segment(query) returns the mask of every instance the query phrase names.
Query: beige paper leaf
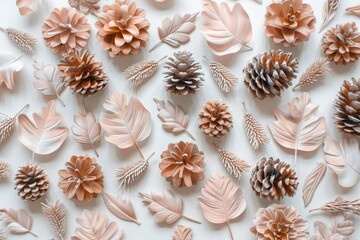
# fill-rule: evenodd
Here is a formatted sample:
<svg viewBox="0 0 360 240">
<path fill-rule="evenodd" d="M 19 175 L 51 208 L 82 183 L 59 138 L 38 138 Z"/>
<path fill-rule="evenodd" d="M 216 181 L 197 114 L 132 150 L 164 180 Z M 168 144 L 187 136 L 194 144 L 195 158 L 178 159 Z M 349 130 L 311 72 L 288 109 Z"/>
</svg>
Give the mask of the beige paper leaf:
<svg viewBox="0 0 360 240">
<path fill-rule="evenodd" d="M 173 240 L 191 240 L 192 238 L 192 229 L 190 228 L 185 227 L 182 225 L 177 225 L 175 231 L 173 235 Z"/>
<path fill-rule="evenodd" d="M 207 220 L 212 223 L 217 224 L 221 224 L 226 223 L 229 229 L 232 240 L 234 239 L 230 226 L 230 221 L 238 217 L 245 211 L 246 207 L 246 202 L 244 196 L 240 187 L 231 182 L 229 178 L 215 173 L 210 180 L 208 180 L 204 186 L 201 191 L 201 195 L 199 198 L 199 203 L 202 209 L 204 215 Z"/>
<path fill-rule="evenodd" d="M 66 224 L 66 210 L 64 204 L 59 201 L 57 201 L 53 204 L 46 200 L 46 203 L 41 203 L 41 205 L 42 211 L 46 219 L 51 226 L 51 227 L 56 235 L 62 240 L 66 239 L 65 238 L 66 230 L 67 229 Z"/>
<path fill-rule="evenodd" d="M 38 236 L 32 232 L 31 233 L 32 223 L 32 217 L 28 215 L 28 213 L 23 209 L 16 210 L 11 208 L 7 209 L 1 208 L 0 211 L 0 221 L 3 221 L 6 225 L 8 230 L 13 233 L 18 234 L 24 234 L 29 233 L 36 237 Z"/>
<path fill-rule="evenodd" d="M 173 224 L 181 218 L 200 224 L 201 223 L 197 221 L 183 215 L 183 203 L 182 199 L 175 197 L 171 191 L 167 190 L 163 194 L 152 191 L 150 194 L 144 193 L 139 193 L 143 199 L 143 203 L 147 206 L 149 211 L 153 213 L 155 218 L 156 222 L 161 223 Z"/>
<path fill-rule="evenodd" d="M 24 52 L 28 54 L 32 54 L 34 52 L 34 48 L 37 42 L 37 38 L 32 35 L 14 28 L 1 28 L 0 26 L 0 30 L 3 31 L 14 45 Z"/>
<path fill-rule="evenodd" d="M 341 213 L 345 212 L 350 213 L 357 215 L 360 215 L 360 197 L 359 199 L 351 200 L 343 200 L 341 196 L 339 196 L 333 201 L 329 202 L 322 206 L 322 207 L 310 210 L 310 212 L 317 211 L 325 211 L 331 213 Z"/>
<path fill-rule="evenodd" d="M 19 72 L 23 67 L 23 63 L 20 59 L 24 56 L 16 57 L 15 57 L 13 53 L 6 51 L 0 51 L 0 85 L 5 84 L 6 87 L 11 90 L 13 89 L 15 85 L 14 80 L 14 74 L 15 72 Z"/>
<path fill-rule="evenodd" d="M 359 17 L 360 17 L 360 3 L 359 5 L 348 8 L 345 10 L 348 12 Z"/>
<path fill-rule="evenodd" d="M 105 204 L 109 211 L 117 217 L 125 221 L 132 222 L 136 223 L 136 224 L 140 225 L 140 223 L 137 219 L 136 213 L 135 212 L 133 208 L 132 202 L 126 199 L 120 199 L 115 196 L 111 194 L 105 193 L 103 193 L 103 199 Z"/>
<path fill-rule="evenodd" d="M 277 120 L 272 122 L 269 126 L 271 132 L 276 142 L 283 147 L 294 150 L 295 152 L 295 165 L 297 160 L 298 151 L 310 152 L 316 150 L 323 142 L 326 132 L 326 118 L 315 115 L 319 106 L 312 102 L 309 94 L 305 92 L 299 97 L 294 98 L 288 105 L 288 109 L 289 113 L 287 114 L 280 109 L 275 109 L 274 114 Z"/>
<path fill-rule="evenodd" d="M 223 2 L 220 4 L 212 0 L 202 0 L 203 10 L 201 14 L 204 20 L 201 30 L 202 33 L 206 39 L 209 46 L 215 55 L 222 56 L 237 53 L 244 47 L 250 48 L 246 44 L 252 39 L 252 28 L 249 16 L 239 2 L 238 4 L 237 2 L 231 10 L 227 2 Z"/>
<path fill-rule="evenodd" d="M 38 3 L 36 2 L 39 0 L 17 0 L 16 2 L 16 6 L 18 7 L 20 15 L 28 15 L 33 13 L 37 11 L 38 7 Z"/>
<path fill-rule="evenodd" d="M 0 181 L 8 177 L 9 173 L 9 166 L 6 162 L 0 161 Z"/>
<path fill-rule="evenodd" d="M 96 14 L 100 8 L 98 4 L 100 0 L 68 0 L 69 5 L 77 9 L 81 12 L 85 14 L 89 13 L 90 12 Z"/>
<path fill-rule="evenodd" d="M 303 192 L 303 199 L 305 207 L 307 207 L 310 203 L 318 186 L 323 178 L 326 172 L 327 167 L 325 163 L 318 163 L 317 165 L 306 178 L 304 181 L 302 192 Z"/>
<path fill-rule="evenodd" d="M 158 31 L 160 42 L 150 49 L 149 52 L 153 51 L 156 48 L 164 42 L 172 47 L 176 48 L 186 43 L 190 40 L 190 33 L 194 31 L 196 27 L 194 23 L 199 12 L 192 14 L 186 14 L 182 16 L 179 14 L 175 14 L 172 18 L 166 17 L 162 22 L 162 27 L 158 27 Z"/>
<path fill-rule="evenodd" d="M 195 139 L 192 135 L 187 129 L 188 124 L 189 120 L 189 117 L 183 110 L 180 106 L 176 105 L 169 101 L 166 102 L 162 100 L 159 100 L 155 98 L 153 98 L 153 99 L 157 105 L 158 113 L 157 115 L 159 119 L 163 122 L 162 126 L 167 132 L 171 132 L 175 135 L 180 134 L 186 132 L 194 141 Z"/>
<path fill-rule="evenodd" d="M 320 28 L 319 32 L 321 32 L 328 24 L 334 17 L 337 11 L 337 9 L 340 3 L 340 0 L 325 0 L 325 3 L 323 13 L 323 22 Z"/>
<path fill-rule="evenodd" d="M 329 138 L 326 138 L 324 148 L 325 155 L 325 159 L 328 165 L 336 174 L 338 178 L 338 182 L 341 186 L 346 188 L 354 186 L 358 181 L 360 177 L 360 164 L 359 157 L 360 153 L 358 144 L 357 140 L 353 138 L 348 141 L 344 139 L 339 142 L 337 142 Z"/>
<path fill-rule="evenodd" d="M 19 132 L 18 139 L 22 144 L 33 152 L 33 159 L 35 154 L 43 155 L 47 155 L 52 153 L 59 149 L 66 139 L 68 135 L 68 128 L 60 125 L 63 116 L 56 112 L 55 104 L 56 103 L 52 100 L 48 102 L 47 107 L 43 107 L 41 113 L 34 113 L 33 116 L 35 123 L 32 122 L 26 115 L 22 114 L 18 117 L 19 121 Z"/>
<path fill-rule="evenodd" d="M 71 127 L 72 131 L 75 136 L 76 141 L 82 144 L 91 146 L 91 147 L 94 151 L 97 157 L 99 157 L 99 155 L 96 149 L 96 147 L 100 145 L 101 139 L 101 128 L 100 123 L 96 122 L 96 118 L 92 112 L 88 112 L 85 106 L 85 103 L 83 103 L 80 109 L 79 114 L 74 115 L 74 123 L 76 124 Z"/>
</svg>

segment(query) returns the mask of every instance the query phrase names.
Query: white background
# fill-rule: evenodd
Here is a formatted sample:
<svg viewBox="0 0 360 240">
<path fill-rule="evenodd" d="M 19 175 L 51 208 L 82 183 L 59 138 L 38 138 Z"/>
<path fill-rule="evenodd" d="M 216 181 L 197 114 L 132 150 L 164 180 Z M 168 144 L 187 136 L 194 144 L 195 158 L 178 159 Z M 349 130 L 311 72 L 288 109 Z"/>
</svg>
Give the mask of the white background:
<svg viewBox="0 0 360 240">
<path fill-rule="evenodd" d="M 338 185 L 336 175 L 329 169 L 319 187 L 312 202 L 308 208 L 304 208 L 301 191 L 304 179 L 317 163 L 324 161 L 323 147 L 312 153 L 301 153 L 296 168 L 293 164 L 293 153 L 282 148 L 272 140 L 263 153 L 254 153 L 246 141 L 242 125 L 243 121 L 242 101 L 246 103 L 248 109 L 265 125 L 274 120 L 272 112 L 278 107 L 283 107 L 294 97 L 299 96 L 301 92 L 288 90 L 283 93 L 282 97 L 260 101 L 253 98 L 249 95 L 242 82 L 242 70 L 248 61 L 256 54 L 278 48 L 264 34 L 264 17 L 266 6 L 271 2 L 267 0 L 261 5 L 252 0 L 243 0 L 239 1 L 250 15 L 254 31 L 250 44 L 255 50 L 248 52 L 238 53 L 231 57 L 217 59 L 232 69 L 239 79 L 240 83 L 229 97 L 221 93 L 210 76 L 208 68 L 202 59 L 202 55 L 214 58 L 198 28 L 202 20 L 199 16 L 196 22 L 197 28 L 191 35 L 191 41 L 179 49 L 192 51 L 196 59 L 201 62 L 206 79 L 204 85 L 196 95 L 188 97 L 178 97 L 168 94 L 164 89 L 162 69 L 137 92 L 132 92 L 121 71 L 134 62 L 144 59 L 159 59 L 166 54 L 170 56 L 176 50 L 164 44 L 149 54 L 147 50 L 158 42 L 157 28 L 165 16 L 172 16 L 176 13 L 193 13 L 201 10 L 201 0 L 174 0 L 165 5 L 154 4 L 152 0 L 137 0 L 138 5 L 146 10 L 148 20 L 151 24 L 150 37 L 147 48 L 142 50 L 138 56 L 110 58 L 96 40 L 95 16 L 91 14 L 87 16 L 91 26 L 91 37 L 87 47 L 96 54 L 96 59 L 103 62 L 110 79 L 108 89 L 86 100 L 88 109 L 93 110 L 99 120 L 103 101 L 113 92 L 124 92 L 128 95 L 136 95 L 152 114 L 153 131 L 150 137 L 140 146 L 147 156 L 155 150 L 156 153 L 145 176 L 133 189 L 125 191 L 119 190 L 114 177 L 115 169 L 127 162 L 140 158 L 135 148 L 120 150 L 115 146 L 103 140 L 98 150 L 100 154 L 98 161 L 102 167 L 105 177 L 105 186 L 104 191 L 131 198 L 142 226 L 118 220 L 105 207 L 101 196 L 88 203 L 67 199 L 58 187 L 58 170 L 63 168 L 72 155 L 94 155 L 92 151 L 84 148 L 74 140 L 74 136 L 70 133 L 66 142 L 56 153 L 46 157 L 36 156 L 35 161 L 48 172 L 51 185 L 46 197 L 51 201 L 59 200 L 65 204 L 68 212 L 68 229 L 66 239 L 70 239 L 76 226 L 75 219 L 81 216 L 82 209 L 90 209 L 106 214 L 121 227 L 125 229 L 125 240 L 140 240 L 171 239 L 175 225 L 171 226 L 156 223 L 138 196 L 139 191 L 149 192 L 150 190 L 163 191 L 170 188 L 177 196 L 184 198 L 184 213 L 203 222 L 200 226 L 182 219 L 177 223 L 193 228 L 193 240 L 206 239 L 210 240 L 231 239 L 225 225 L 214 225 L 206 221 L 197 202 L 204 180 L 192 188 L 177 189 L 160 176 L 159 161 L 161 152 L 166 149 L 167 145 L 181 140 L 192 141 L 187 135 L 174 136 L 164 131 L 157 116 L 156 105 L 151 98 L 171 99 L 182 106 L 190 115 L 189 129 L 196 138 L 199 149 L 205 152 L 206 169 L 205 174 L 207 179 L 215 172 L 227 175 L 211 145 L 212 140 L 203 135 L 198 129 L 197 123 L 198 119 L 197 115 L 203 104 L 209 99 L 218 98 L 229 104 L 234 118 L 234 127 L 227 136 L 216 142 L 220 146 L 233 152 L 247 160 L 253 167 L 262 154 L 279 158 L 295 167 L 300 182 L 296 196 L 292 199 L 286 198 L 281 203 L 295 206 L 309 222 L 309 232 L 313 234 L 313 220 L 322 219 L 330 223 L 330 215 L 308 214 L 308 210 L 319 206 L 341 195 L 346 199 L 359 198 L 360 184 L 350 189 L 343 189 Z M 9 208 L 25 208 L 33 218 L 33 232 L 39 235 L 39 239 L 48 239 L 54 236 L 41 213 L 40 204 L 45 198 L 35 202 L 25 202 L 19 198 L 13 188 L 13 177 L 19 166 L 31 160 L 32 153 L 18 142 L 17 137 L 18 133 L 16 129 L 10 139 L 0 146 L 0 159 L 9 163 L 12 172 L 9 180 L 0 184 L 0 207 Z M 40 40 L 33 58 L 46 63 L 57 64 L 58 59 L 45 45 L 41 35 L 41 25 L 55 7 L 67 6 L 67 0 L 45 1 L 37 13 L 29 16 L 20 16 L 14 1 L 0 1 L 0 27 L 14 27 L 31 33 Z M 334 71 L 313 88 L 309 90 L 312 100 L 320 105 L 318 114 L 326 117 L 329 136 L 338 140 L 342 137 L 335 127 L 333 117 L 336 94 L 343 80 L 359 76 L 360 61 L 354 64 L 345 66 L 330 65 Z M 27 55 L 24 59 L 25 65 L 22 71 L 16 75 L 16 88 L 11 91 L 3 87 L 0 90 L 0 111 L 12 116 L 25 104 L 30 103 L 29 116 L 46 105 L 47 101 L 33 86 L 32 58 Z M 268 206 L 269 202 L 258 199 L 250 188 L 249 181 L 250 173 L 245 173 L 238 184 L 243 190 L 248 206 L 245 212 L 231 224 L 235 239 L 255 239 L 249 231 L 255 214 L 258 208 Z M 316 30 L 312 35 L 309 42 L 285 50 L 293 52 L 300 60 L 300 73 L 313 61 L 323 56 L 320 46 L 321 36 Z M 73 95 L 66 89 L 62 96 L 66 105 L 65 109 L 57 101 L 57 111 L 64 115 L 63 124 L 70 128 L 73 124 L 73 115 L 77 113 L 82 99 Z M 359 18 L 345 14 L 345 8 L 357 4 L 355 0 L 348 0 L 341 3 L 336 16 L 330 25 L 352 21 L 360 23 Z M 7 49 L 20 56 L 21 52 L 9 42 L 5 35 L 1 32 L 0 39 L 1 50 Z M 317 20 L 317 31 L 322 20 L 323 1 L 311 1 Z M 7 235 L 9 239 L 34 239 L 30 234 L 20 236 Z M 357 230 L 351 239 L 360 239 L 360 230 Z M 101 0 L 101 5 L 113 2 Z M 235 1 L 228 1 L 231 6 Z M 356 227 L 360 224 L 357 218 Z"/>
</svg>

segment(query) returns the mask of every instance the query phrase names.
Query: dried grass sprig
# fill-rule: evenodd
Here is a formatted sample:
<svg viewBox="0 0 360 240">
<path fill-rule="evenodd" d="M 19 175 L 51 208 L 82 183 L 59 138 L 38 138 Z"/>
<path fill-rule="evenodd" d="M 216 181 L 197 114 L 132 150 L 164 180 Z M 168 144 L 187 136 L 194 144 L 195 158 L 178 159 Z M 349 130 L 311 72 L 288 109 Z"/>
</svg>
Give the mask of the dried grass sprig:
<svg viewBox="0 0 360 240">
<path fill-rule="evenodd" d="M 7 178 L 9 174 L 9 167 L 7 163 L 2 161 L 0 161 L 0 180 Z"/>
<path fill-rule="evenodd" d="M 62 240 L 64 240 L 66 232 L 66 210 L 64 204 L 59 201 L 57 201 L 53 204 L 46 200 L 46 203 L 41 203 L 41 205 L 42 211 L 45 216 L 46 219 L 51 226 L 56 235 Z"/>
<path fill-rule="evenodd" d="M 0 26 L 0 30 L 7 34 L 8 38 L 19 48 L 26 53 L 29 54 L 33 53 L 35 44 L 37 43 L 37 39 L 35 37 L 28 33 L 18 30 L 14 28 L 1 28 Z"/>
<path fill-rule="evenodd" d="M 342 197 L 339 196 L 333 201 L 327 203 L 323 206 L 322 207 L 313 209 L 308 212 L 321 211 L 325 211 L 330 213 L 334 213 L 347 212 L 352 213 L 358 215 L 360 215 L 360 199 L 350 200 L 343 200 Z"/>
</svg>

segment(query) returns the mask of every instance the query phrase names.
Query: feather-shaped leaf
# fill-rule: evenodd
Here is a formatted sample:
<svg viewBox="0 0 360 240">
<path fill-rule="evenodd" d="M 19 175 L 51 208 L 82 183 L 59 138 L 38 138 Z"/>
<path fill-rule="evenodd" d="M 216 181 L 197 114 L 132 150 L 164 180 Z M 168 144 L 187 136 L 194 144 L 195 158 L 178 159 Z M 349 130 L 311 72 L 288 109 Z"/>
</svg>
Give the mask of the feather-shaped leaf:
<svg viewBox="0 0 360 240">
<path fill-rule="evenodd" d="M 7 209 L 2 208 L 1 210 L 0 208 L 0 220 L 4 222 L 6 224 L 7 228 L 10 232 L 18 234 L 22 234 L 29 233 L 37 237 L 37 235 L 32 232 L 31 233 L 32 223 L 32 217 L 28 215 L 28 213 L 23 209 L 16 210 L 11 208 Z"/>
<path fill-rule="evenodd" d="M 182 225 L 177 225 L 175 231 L 173 235 L 173 240 L 191 240 L 192 238 L 192 229 L 190 228 L 185 227 Z"/>
<path fill-rule="evenodd" d="M 360 17 L 360 3 L 359 5 L 348 8 L 345 10 L 348 12 L 359 17 Z"/>
<path fill-rule="evenodd" d="M 34 52 L 34 48 L 37 43 L 37 38 L 32 35 L 26 32 L 13 28 L 1 28 L 0 26 L 0 30 L 4 32 L 12 43 L 17 47 L 24 52 L 28 54 L 32 54 Z"/>
<path fill-rule="evenodd" d="M 339 142 L 337 142 L 329 138 L 326 138 L 324 147 L 325 155 L 325 159 L 328 165 L 337 175 L 339 184 L 343 187 L 351 187 L 355 185 L 358 181 L 360 176 L 360 162 L 359 158 L 360 154 L 359 148 L 357 140 L 353 138 L 348 141 L 344 139 Z"/>
<path fill-rule="evenodd" d="M 194 31 L 196 27 L 194 23 L 199 12 L 192 14 L 186 14 L 182 16 L 179 14 L 175 14 L 173 18 L 166 17 L 162 22 L 162 27 L 158 27 L 158 32 L 160 40 L 154 47 L 150 49 L 150 52 L 163 43 L 170 45 L 172 47 L 176 48 L 186 43 L 190 40 L 190 33 Z"/>
<path fill-rule="evenodd" d="M 92 112 L 88 112 L 85 107 L 85 104 L 83 104 L 80 109 L 80 110 L 79 114 L 75 115 L 74 118 L 75 125 L 72 126 L 72 131 L 75 136 L 76 141 L 82 144 L 89 145 L 94 151 L 97 156 L 99 156 L 98 151 L 97 153 L 96 147 L 100 145 L 101 139 L 101 128 L 100 123 L 96 122 L 96 118 Z"/>
<path fill-rule="evenodd" d="M 41 203 L 41 205 L 42 211 L 46 218 L 48 222 L 51 226 L 56 235 L 61 239 L 65 239 L 66 229 L 66 210 L 64 204 L 59 201 L 57 201 L 53 204 L 47 201 L 45 205 L 45 203 Z"/>
<path fill-rule="evenodd" d="M 328 24 L 334 17 L 336 13 L 338 7 L 340 3 L 340 0 L 326 0 L 324 7 L 323 16 L 323 22 L 320 28 L 319 32 L 321 32 Z"/>
<path fill-rule="evenodd" d="M 55 107 L 55 102 L 52 100 L 48 102 L 47 107 L 43 107 L 41 113 L 34 113 L 33 116 L 35 123 L 32 122 L 26 115 L 22 114 L 19 117 L 19 132 L 18 139 L 22 144 L 33 152 L 33 158 L 34 154 L 47 155 L 52 153 L 59 149 L 66 139 L 68 135 L 68 128 L 64 126 L 60 126 L 61 121 L 63 118 L 63 116 L 57 113 Z"/>
<path fill-rule="evenodd" d="M 115 215 L 117 217 L 125 221 L 132 222 L 136 223 L 136 224 L 140 225 L 140 223 L 137 219 L 132 203 L 129 200 L 125 199 L 120 199 L 113 195 L 107 193 L 103 193 L 103 199 L 105 204 L 109 211 Z"/>
<path fill-rule="evenodd" d="M 237 53 L 252 39 L 252 28 L 249 16 L 239 2 L 238 4 L 237 2 L 231 10 L 227 2 L 223 2 L 220 4 L 212 0 L 202 0 L 203 10 L 201 15 L 204 19 L 204 23 L 201 27 L 201 31 L 206 39 L 209 46 L 215 55 L 222 56 Z"/>
<path fill-rule="evenodd" d="M 278 144 L 288 149 L 291 149 L 295 151 L 295 164 L 297 157 L 298 151 L 310 152 L 316 150 L 323 142 L 326 132 L 326 122 L 324 117 L 316 116 L 318 105 L 312 102 L 309 94 L 305 92 L 299 97 L 294 98 L 288 105 L 289 115 L 279 109 L 274 110 L 274 114 L 277 120 L 269 125 L 273 137 Z"/>
<path fill-rule="evenodd" d="M 318 163 L 317 165 L 305 179 L 302 191 L 303 193 L 303 199 L 305 207 L 308 206 L 312 199 L 317 188 L 324 176 L 326 172 L 327 167 L 325 163 Z"/>
<path fill-rule="evenodd" d="M 16 2 L 16 6 L 18 7 L 20 15 L 28 15 L 33 13 L 37 11 L 38 7 L 38 3 L 36 2 L 39 0 L 17 0 Z"/>
<path fill-rule="evenodd" d="M 14 80 L 14 73 L 20 71 L 23 67 L 23 63 L 20 59 L 22 58 L 22 56 L 18 57 L 15 57 L 13 53 L 6 51 L 0 51 L 0 85 L 5 84 L 6 87 L 11 90 L 13 89 L 15 85 Z"/>
<path fill-rule="evenodd" d="M 0 162 L 0 181 L 8 177 L 9 173 L 9 167 L 8 163 L 1 161 Z"/>
</svg>

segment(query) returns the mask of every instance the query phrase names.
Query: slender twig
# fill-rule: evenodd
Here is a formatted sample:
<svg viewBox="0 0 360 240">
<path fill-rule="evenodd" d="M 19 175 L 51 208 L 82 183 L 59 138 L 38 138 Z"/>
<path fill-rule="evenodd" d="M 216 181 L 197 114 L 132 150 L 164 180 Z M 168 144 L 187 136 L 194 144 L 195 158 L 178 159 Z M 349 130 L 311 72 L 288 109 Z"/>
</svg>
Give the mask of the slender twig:
<svg viewBox="0 0 360 240">
<path fill-rule="evenodd" d="M 229 221 L 227 221 L 227 226 L 229 230 L 230 234 L 232 240 L 234 240 L 233 234 L 231 228 Z"/>
<path fill-rule="evenodd" d="M 183 218 L 190 221 L 198 224 L 202 224 L 202 223 L 198 221 L 183 215 L 182 214 L 182 218 Z"/>
</svg>

